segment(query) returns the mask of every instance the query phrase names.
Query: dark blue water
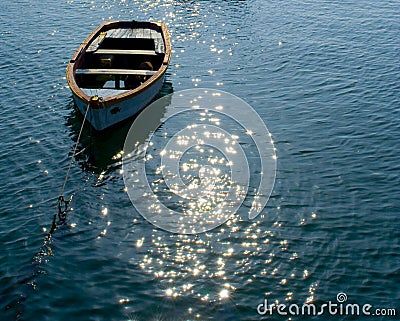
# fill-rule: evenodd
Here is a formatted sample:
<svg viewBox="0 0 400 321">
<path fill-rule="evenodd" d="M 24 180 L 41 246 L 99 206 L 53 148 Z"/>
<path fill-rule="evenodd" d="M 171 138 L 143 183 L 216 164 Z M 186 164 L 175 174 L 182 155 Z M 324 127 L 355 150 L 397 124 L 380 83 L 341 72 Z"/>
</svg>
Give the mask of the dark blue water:
<svg viewBox="0 0 400 321">
<path fill-rule="evenodd" d="M 331 1 L 125 1 L 3 1 L 0 5 L 0 68 L 1 72 L 0 95 L 1 168 L 0 265 L 0 320 L 262 320 L 255 308 L 265 299 L 291 304 L 336 302 L 337 292 L 345 292 L 350 302 L 400 310 L 400 244 L 399 240 L 400 182 L 400 106 L 399 2 L 362 0 L 355 3 Z M 258 112 L 272 133 L 278 157 L 277 179 L 270 201 L 257 220 L 249 222 L 234 218 L 215 230 L 195 236 L 169 234 L 152 226 L 135 211 L 124 189 L 119 153 L 130 123 L 98 135 L 86 125 L 65 194 L 75 194 L 66 223 L 54 232 L 51 245 L 38 260 L 31 260 L 41 248 L 51 225 L 57 201 L 82 118 L 74 109 L 71 95 L 65 79 L 65 68 L 76 47 L 101 21 L 110 19 L 165 20 L 171 33 L 173 57 L 161 95 L 189 88 L 204 87 L 220 89 L 239 96 Z M 330 316 L 337 319 L 363 319 L 367 317 Z M 392 319 L 388 317 L 373 317 L 377 320 Z M 290 319 L 274 315 L 271 319 Z M 293 315 L 292 320 L 305 318 Z"/>
</svg>

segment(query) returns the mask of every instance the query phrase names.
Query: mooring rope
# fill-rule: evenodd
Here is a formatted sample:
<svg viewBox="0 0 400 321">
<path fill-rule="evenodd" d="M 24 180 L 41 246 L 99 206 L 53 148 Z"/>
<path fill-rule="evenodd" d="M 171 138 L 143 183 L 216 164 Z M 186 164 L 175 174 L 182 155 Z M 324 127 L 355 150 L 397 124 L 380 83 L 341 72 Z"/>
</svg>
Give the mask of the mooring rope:
<svg viewBox="0 0 400 321">
<path fill-rule="evenodd" d="M 74 160 L 77 153 L 76 153 L 80 140 L 83 130 L 85 122 L 87 118 L 88 112 L 90 108 L 90 101 L 89 101 L 86 109 L 80 130 L 78 134 L 77 140 L 74 147 L 73 153 L 71 157 L 63 184 L 58 199 L 57 207 L 58 209 L 58 217 L 61 224 L 65 223 L 66 218 L 69 204 L 72 200 L 73 194 L 67 199 L 64 198 L 64 194 L 66 186 L 72 166 Z M 54 218 L 52 226 L 51 231 L 55 230 L 57 224 L 56 223 Z"/>
<path fill-rule="evenodd" d="M 47 256 L 53 256 L 53 252 L 50 246 L 53 235 L 58 226 L 66 223 L 67 214 L 69 205 L 72 199 L 72 195 L 67 199 L 64 198 L 64 194 L 74 159 L 78 153 L 77 150 L 90 107 L 90 102 L 89 102 L 86 109 L 81 127 L 77 139 L 68 167 L 67 171 L 61 190 L 61 192 L 58 198 L 57 207 L 58 213 L 54 214 L 51 227 L 50 229 L 44 238 L 43 242 L 38 252 L 33 256 L 32 261 L 33 270 L 32 270 L 30 275 L 25 277 L 23 283 L 24 287 L 19 289 L 19 294 L 15 301 L 11 302 L 5 306 L 5 310 L 15 308 L 16 315 L 15 316 L 17 321 L 21 320 L 23 312 L 23 303 L 31 292 L 35 289 L 35 279 L 39 274 L 43 273 L 42 264 L 47 262 Z"/>
<path fill-rule="evenodd" d="M 68 168 L 61 191 L 60 196 L 63 196 L 65 188 L 67 183 L 74 158 L 76 156 L 76 152 L 84 126 L 87 116 L 88 112 L 90 108 L 90 100 L 89 103 L 87 105 L 86 112 L 85 112 L 83 121 L 78 135 L 76 143 L 74 148 L 73 153 L 70 160 Z"/>
<path fill-rule="evenodd" d="M 42 246 L 39 252 L 35 255 L 33 260 L 40 263 L 42 256 L 52 255 L 51 247 L 50 249 L 49 245 L 50 241 L 51 243 L 51 238 L 58 225 L 62 225 L 65 224 L 69 207 L 69 204 L 72 200 L 73 194 L 67 199 L 64 198 L 64 194 L 74 159 L 77 154 L 77 150 L 80 140 L 90 107 L 90 101 L 88 102 L 84 116 L 73 151 L 70 160 L 64 181 L 58 199 L 57 205 L 58 213 L 54 214 L 52 224 L 50 229 L 48 233 L 44 239 Z M 58 216 L 58 221 L 56 220 Z"/>
</svg>

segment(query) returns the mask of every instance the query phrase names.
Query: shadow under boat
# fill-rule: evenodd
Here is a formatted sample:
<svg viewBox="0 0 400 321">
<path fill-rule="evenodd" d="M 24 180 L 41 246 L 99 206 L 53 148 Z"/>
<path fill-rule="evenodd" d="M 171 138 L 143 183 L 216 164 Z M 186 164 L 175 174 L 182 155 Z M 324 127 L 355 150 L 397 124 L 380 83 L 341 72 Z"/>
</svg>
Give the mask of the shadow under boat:
<svg viewBox="0 0 400 321">
<path fill-rule="evenodd" d="M 133 122 L 138 115 L 132 117 L 108 128 L 104 130 L 100 131 L 95 130 L 87 121 L 85 123 L 81 136 L 75 159 L 79 164 L 83 170 L 99 174 L 103 172 L 108 173 L 112 172 L 121 166 L 121 159 L 117 156 L 123 149 L 126 136 Z M 75 107 L 67 118 L 66 125 L 70 128 L 71 132 L 70 136 L 74 142 L 76 142 L 82 125 L 83 117 L 81 113 Z M 160 91 L 155 97 L 150 104 L 162 97 L 169 95 L 173 93 L 173 86 L 171 82 L 164 82 L 163 86 Z M 166 108 L 159 110 L 159 115 L 154 116 L 162 119 Z"/>
</svg>

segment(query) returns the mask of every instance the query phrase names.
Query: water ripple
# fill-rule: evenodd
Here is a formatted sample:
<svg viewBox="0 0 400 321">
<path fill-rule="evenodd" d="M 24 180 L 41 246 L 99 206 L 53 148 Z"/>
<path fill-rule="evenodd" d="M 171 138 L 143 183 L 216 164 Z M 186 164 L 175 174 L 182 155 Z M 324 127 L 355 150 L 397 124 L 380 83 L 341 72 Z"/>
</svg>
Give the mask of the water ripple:
<svg viewBox="0 0 400 321">
<path fill-rule="evenodd" d="M 325 302 L 335 299 L 338 291 L 345 291 L 353 302 L 393 308 L 400 297 L 396 281 L 400 272 L 396 264 L 400 255 L 398 214 L 399 208 L 399 110 L 398 3 L 391 1 L 385 3 L 363 0 L 356 3 L 298 1 L 282 4 L 276 1 L 175 1 L 171 0 L 125 1 L 121 0 L 61 1 L 51 0 L 41 4 L 21 1 L 0 4 L 1 72 L 5 76 L 0 86 L 0 128 L 2 144 L 0 243 L 3 247 L 0 269 L 0 298 L 3 320 L 42 320 L 216 320 L 259 320 L 255 307 L 265 299 L 281 302 Z M 165 20 L 171 33 L 173 56 L 162 94 L 193 87 L 220 88 L 238 95 L 251 105 L 268 125 L 277 148 L 278 168 L 276 185 L 268 205 L 257 220 L 249 223 L 241 220 L 242 213 L 214 231 L 195 236 L 181 236 L 154 229 L 132 207 L 125 191 L 121 171 L 121 150 L 129 124 L 96 135 L 87 125 L 70 178 L 66 193 L 75 193 L 67 223 L 55 232 L 50 253 L 39 265 L 32 261 L 49 230 L 59 192 L 82 119 L 73 109 L 72 98 L 65 77 L 65 67 L 79 43 L 99 22 L 109 19 Z"/>
</svg>

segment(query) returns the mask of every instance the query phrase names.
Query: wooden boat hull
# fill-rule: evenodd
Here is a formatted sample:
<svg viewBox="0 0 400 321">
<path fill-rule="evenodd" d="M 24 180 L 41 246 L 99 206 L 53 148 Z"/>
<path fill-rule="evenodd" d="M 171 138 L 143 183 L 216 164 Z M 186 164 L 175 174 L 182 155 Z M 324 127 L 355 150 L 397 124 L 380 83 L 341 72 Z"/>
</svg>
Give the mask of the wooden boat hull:
<svg viewBox="0 0 400 321">
<path fill-rule="evenodd" d="M 115 102 L 112 104 L 103 108 L 90 108 L 87 114 L 87 119 L 92 126 L 97 130 L 103 130 L 129 118 L 137 114 L 147 106 L 161 89 L 165 78 L 165 74 L 150 86 L 147 87 L 146 90 L 134 95 L 128 99 L 119 102 Z M 73 93 L 73 97 L 75 104 L 80 112 L 84 115 L 90 101 L 83 100 Z"/>
<path fill-rule="evenodd" d="M 159 23 L 128 21 L 105 22 L 94 30 L 80 46 L 67 66 L 67 80 L 73 95 L 74 102 L 81 113 L 85 114 L 88 107 L 87 119 L 96 130 L 103 130 L 137 114 L 148 105 L 161 89 L 165 78 L 165 73 L 169 65 L 171 50 L 169 38 L 165 24 Z M 147 77 L 144 81 L 133 88 L 128 88 L 127 81 L 122 81 L 131 74 Z M 146 48 L 131 48 L 127 45 L 135 46 L 135 42 L 142 41 L 148 46 L 150 42 L 144 42 L 144 33 L 154 41 L 154 45 Z M 150 60 L 155 67 L 154 70 L 137 70 L 140 59 Z M 108 63 L 107 59 L 110 60 L 110 66 L 98 68 L 99 61 Z M 105 77 L 111 80 L 99 85 L 96 81 Z M 106 88 L 106 83 L 111 83 L 113 88 Z M 110 37 L 111 41 L 107 42 L 107 33 L 112 35 Z M 117 42 L 118 48 L 109 47 Z M 136 37 L 141 31 L 141 38 Z M 124 37 L 118 38 L 122 33 Z M 128 68 L 122 64 L 128 64 Z M 133 34 L 130 39 L 129 33 Z M 111 61 L 115 58 L 116 63 Z M 111 65 L 115 63 L 116 67 Z"/>
</svg>

